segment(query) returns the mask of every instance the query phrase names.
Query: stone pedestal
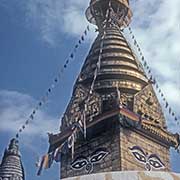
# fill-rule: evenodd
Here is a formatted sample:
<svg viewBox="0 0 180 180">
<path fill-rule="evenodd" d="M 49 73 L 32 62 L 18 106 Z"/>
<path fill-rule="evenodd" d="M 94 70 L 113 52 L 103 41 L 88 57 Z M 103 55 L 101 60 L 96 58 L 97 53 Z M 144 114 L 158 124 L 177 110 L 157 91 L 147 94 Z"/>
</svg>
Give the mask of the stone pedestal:
<svg viewBox="0 0 180 180">
<path fill-rule="evenodd" d="M 118 171 L 120 172 L 115 172 L 101 173 L 88 175 L 75 177 L 63 179 L 64 180 L 180 180 L 180 174 L 173 173 L 167 172 L 156 172 L 152 171 L 148 172 L 144 171 L 124 171 L 125 172 L 121 171 L 122 172 Z"/>
</svg>

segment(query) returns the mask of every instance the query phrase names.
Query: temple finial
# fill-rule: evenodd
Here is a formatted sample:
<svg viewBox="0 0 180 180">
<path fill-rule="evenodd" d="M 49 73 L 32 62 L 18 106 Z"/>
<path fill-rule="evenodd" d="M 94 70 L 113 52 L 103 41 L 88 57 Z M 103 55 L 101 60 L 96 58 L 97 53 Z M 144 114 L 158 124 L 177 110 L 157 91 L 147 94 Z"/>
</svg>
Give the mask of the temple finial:
<svg viewBox="0 0 180 180">
<path fill-rule="evenodd" d="M 114 24 L 120 28 L 126 27 L 126 26 L 130 24 L 132 16 L 132 12 L 129 6 L 129 0 L 91 0 L 90 4 L 87 10 L 86 11 L 86 16 L 89 22 L 98 26 L 98 27 L 100 31 L 103 27 L 103 24 L 105 21 L 110 23 L 108 24 L 110 25 Z"/>
</svg>

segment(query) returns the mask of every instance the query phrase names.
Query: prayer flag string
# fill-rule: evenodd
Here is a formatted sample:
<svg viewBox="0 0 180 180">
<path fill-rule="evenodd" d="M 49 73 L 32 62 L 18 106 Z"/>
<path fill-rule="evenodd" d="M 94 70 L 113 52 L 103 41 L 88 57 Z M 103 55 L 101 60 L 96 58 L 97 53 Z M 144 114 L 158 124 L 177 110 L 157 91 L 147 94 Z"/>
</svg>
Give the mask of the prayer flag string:
<svg viewBox="0 0 180 180">
<path fill-rule="evenodd" d="M 75 58 L 75 55 L 77 51 L 80 46 L 84 42 L 87 35 L 90 30 L 89 24 L 83 33 L 80 37 L 80 38 L 75 45 L 72 51 L 69 56 L 65 61 L 65 62 L 63 66 L 59 71 L 56 77 L 55 76 L 51 84 L 45 93 L 37 104 L 37 105 L 33 110 L 32 112 L 26 120 L 25 122 L 19 129 L 15 136 L 17 139 L 19 138 L 21 133 L 24 131 L 31 121 L 33 121 L 37 112 L 48 100 L 50 95 L 53 91 L 53 89 L 57 86 L 59 82 L 62 77 L 62 75 L 67 67 L 68 67 L 69 63 Z"/>
<path fill-rule="evenodd" d="M 177 117 L 175 113 L 169 105 L 169 104 L 165 97 L 164 98 L 164 94 L 160 88 L 160 87 L 157 82 L 157 80 L 153 77 L 152 72 L 152 71 L 148 65 L 147 61 L 146 61 L 144 56 L 138 43 L 136 39 L 135 40 L 135 35 L 134 35 L 131 27 L 129 26 L 128 25 L 128 30 L 134 43 L 134 45 L 137 49 L 137 50 L 139 53 L 141 58 L 140 58 L 144 67 L 147 71 L 147 73 L 150 77 L 149 79 L 155 87 L 156 88 L 158 93 L 159 93 L 161 98 L 164 103 L 165 108 L 168 109 L 169 114 L 174 118 L 175 122 L 179 125 L 180 122 Z"/>
</svg>

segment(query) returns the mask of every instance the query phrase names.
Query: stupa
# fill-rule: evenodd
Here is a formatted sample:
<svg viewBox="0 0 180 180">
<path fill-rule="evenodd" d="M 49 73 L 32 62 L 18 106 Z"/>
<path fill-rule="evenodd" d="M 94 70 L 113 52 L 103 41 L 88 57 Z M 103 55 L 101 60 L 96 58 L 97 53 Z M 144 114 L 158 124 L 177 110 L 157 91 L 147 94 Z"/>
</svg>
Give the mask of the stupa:
<svg viewBox="0 0 180 180">
<path fill-rule="evenodd" d="M 16 139 L 12 139 L 10 142 L 8 149 L 5 149 L 4 155 L 2 159 L 2 161 L 0 165 L 0 180 L 25 180 L 24 169 L 21 161 L 21 157 L 20 155 L 18 143 Z"/>
<path fill-rule="evenodd" d="M 180 176 L 168 173 L 171 171 L 170 162 L 170 147 L 179 147 L 179 140 L 176 134 L 168 132 L 164 115 L 160 104 L 153 88 L 152 82 L 146 75 L 139 60 L 127 41 L 122 32 L 130 24 L 132 17 L 132 13 L 128 0 L 91 0 L 90 4 L 86 12 L 86 16 L 89 22 L 96 25 L 99 33 L 92 46 L 83 66 L 80 74 L 74 86 L 72 97 L 64 114 L 59 134 L 49 136 L 50 147 L 49 152 L 51 152 L 69 139 L 74 131 L 73 125 L 82 121 L 85 133 L 85 138 L 79 130 L 75 136 L 76 139 L 75 144 L 70 146 L 74 153 L 73 155 L 68 149 L 62 151 L 60 172 L 61 178 L 78 179 L 148 179 L 164 179 L 165 173 L 180 180 Z M 153 172 L 151 177 L 143 171 L 164 171 L 164 173 Z"/>
</svg>

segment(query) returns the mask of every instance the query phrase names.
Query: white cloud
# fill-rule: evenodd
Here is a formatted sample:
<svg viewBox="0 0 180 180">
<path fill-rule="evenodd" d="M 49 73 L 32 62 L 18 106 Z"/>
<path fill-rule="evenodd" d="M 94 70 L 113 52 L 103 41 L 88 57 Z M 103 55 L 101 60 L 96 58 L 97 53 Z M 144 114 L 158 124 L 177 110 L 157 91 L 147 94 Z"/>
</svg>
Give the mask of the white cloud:
<svg viewBox="0 0 180 180">
<path fill-rule="evenodd" d="M 88 8 L 88 1 L 81 0 L 73 1 L 74 0 L 65 1 L 53 0 L 55 1 L 47 0 L 27 0 L 25 7 L 26 9 L 26 19 L 28 23 L 31 27 L 32 21 L 34 25 L 38 29 L 41 35 L 43 40 L 51 45 L 55 45 L 56 44 L 58 40 L 59 34 L 64 33 L 68 35 L 75 36 L 79 35 L 83 32 L 86 27 L 87 23 L 85 16 L 85 10 L 87 6 Z"/>
<path fill-rule="evenodd" d="M 178 100 L 180 88 L 180 44 L 179 46 L 180 34 L 179 25 L 180 13 L 179 9 L 180 5 L 180 1 L 178 0 L 167 1 L 161 0 L 139 0 L 137 1 L 131 0 L 131 4 L 134 16 L 133 17 L 132 26 L 137 39 L 148 62 L 161 85 L 162 89 L 173 108 L 177 110 L 177 114 L 180 113 L 178 108 L 179 104 Z M 19 7 L 24 7 L 25 17 L 30 28 L 31 26 L 36 27 L 44 41 L 54 46 L 58 41 L 59 34 L 65 33 L 75 37 L 82 33 L 87 23 L 85 16 L 85 11 L 88 6 L 90 0 L 76 0 L 78 1 L 71 0 L 67 1 L 63 0 L 28 0 Z M 4 0 L 2 4 L 7 4 Z M 91 34 L 91 40 L 94 35 Z"/>
<path fill-rule="evenodd" d="M 10 133 L 14 133 L 15 134 L 18 130 L 24 124 L 27 119 L 29 114 L 31 113 L 36 102 L 36 100 L 30 96 L 25 94 L 24 94 L 14 91 L 1 90 L 0 93 L 0 132 Z M 39 110 L 36 115 L 34 120 L 28 125 L 26 127 L 22 134 L 26 136 L 36 137 L 37 135 L 41 137 L 42 138 L 47 138 L 47 132 L 52 132 L 57 131 L 58 133 L 59 122 L 56 118 L 41 110 Z"/>
<path fill-rule="evenodd" d="M 131 1 L 131 5 L 133 9 L 134 17 L 133 15 L 132 27 L 134 31 L 136 38 L 140 45 L 147 62 L 151 67 L 156 78 L 160 84 L 161 88 L 168 100 L 173 109 L 175 110 L 177 115 L 180 114 L 179 108 L 180 106 L 180 101 L 179 103 L 180 95 L 180 47 L 179 43 L 180 39 L 180 32 L 179 25 L 180 13 L 179 9 L 180 5 L 180 1 L 178 0 L 167 1 L 161 0 L 139 0 L 137 1 Z M 167 119 L 172 120 L 172 117 L 167 116 Z"/>
</svg>

